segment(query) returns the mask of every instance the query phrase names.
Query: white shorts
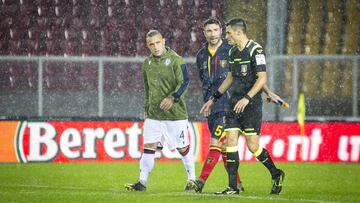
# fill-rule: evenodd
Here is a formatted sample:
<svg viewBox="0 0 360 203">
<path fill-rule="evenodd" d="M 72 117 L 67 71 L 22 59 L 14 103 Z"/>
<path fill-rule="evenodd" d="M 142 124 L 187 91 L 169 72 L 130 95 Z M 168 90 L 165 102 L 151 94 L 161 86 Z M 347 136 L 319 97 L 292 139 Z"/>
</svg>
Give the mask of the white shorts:
<svg viewBox="0 0 360 203">
<path fill-rule="evenodd" d="M 176 148 L 181 148 L 185 147 L 189 145 L 188 126 L 188 120 L 179 120 L 173 121 L 165 120 L 161 120 L 145 119 L 143 136 L 144 138 L 144 144 L 156 143 L 159 142 L 162 144 L 165 142 L 167 143 L 169 149 L 172 150 Z"/>
</svg>

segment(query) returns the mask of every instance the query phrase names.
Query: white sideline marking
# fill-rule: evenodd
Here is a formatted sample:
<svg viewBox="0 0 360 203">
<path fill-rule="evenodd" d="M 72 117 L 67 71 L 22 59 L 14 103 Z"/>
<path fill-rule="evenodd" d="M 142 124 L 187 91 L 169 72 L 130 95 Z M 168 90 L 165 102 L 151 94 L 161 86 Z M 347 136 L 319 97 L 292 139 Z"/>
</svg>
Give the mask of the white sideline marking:
<svg viewBox="0 0 360 203">
<path fill-rule="evenodd" d="M 188 195 L 195 196 L 202 196 L 221 197 L 231 198 L 248 199 L 265 200 L 284 201 L 295 201 L 306 202 L 325 203 L 340 203 L 342 202 L 327 201 L 323 200 L 309 199 L 295 199 L 279 197 L 270 197 L 268 198 L 259 196 L 247 195 L 239 194 L 241 195 L 227 195 L 221 196 L 223 195 L 208 194 L 204 193 L 198 194 L 194 193 L 174 192 L 176 193 L 171 193 L 180 196 L 190 196 Z M 187 195 L 184 195 L 185 194 Z"/>
<path fill-rule="evenodd" d="M 265 197 L 250 195 L 242 195 L 244 194 L 236 195 L 228 195 L 224 196 L 206 193 L 196 194 L 198 193 L 184 192 L 170 192 L 166 193 L 162 193 L 165 195 L 163 195 L 160 193 L 147 193 L 147 195 L 154 196 L 162 195 L 163 196 L 184 196 L 182 197 L 189 196 L 199 196 L 220 197 L 244 199 L 248 199 L 278 201 L 298 201 L 302 202 L 325 203 L 340 203 L 340 202 L 312 199 L 295 199 L 280 197 Z M 32 188 L 43 189 L 45 188 L 50 189 L 71 190 L 79 190 L 75 191 L 71 191 L 74 192 L 79 192 L 79 191 L 80 190 L 84 191 L 88 191 L 91 190 L 92 192 L 86 194 L 103 193 L 110 193 L 119 192 L 119 195 L 122 195 L 125 190 L 117 189 L 119 188 L 113 189 L 96 189 L 80 187 L 70 186 L 57 186 L 35 185 L 23 185 L 25 184 L 8 185 L 0 184 L 0 187 L 19 187 Z M 35 193 L 35 191 L 17 191 L 20 193 Z M 0 193 L 6 193 L 8 192 L 0 191 Z"/>
</svg>

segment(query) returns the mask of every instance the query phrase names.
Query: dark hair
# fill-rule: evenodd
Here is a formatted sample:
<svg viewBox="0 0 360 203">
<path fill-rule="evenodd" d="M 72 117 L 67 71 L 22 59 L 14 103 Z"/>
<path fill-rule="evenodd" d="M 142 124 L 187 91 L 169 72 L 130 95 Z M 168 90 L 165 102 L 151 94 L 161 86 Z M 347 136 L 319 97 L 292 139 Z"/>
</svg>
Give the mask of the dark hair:
<svg viewBox="0 0 360 203">
<path fill-rule="evenodd" d="M 152 37 L 159 34 L 162 36 L 162 34 L 157 30 L 151 30 L 146 34 L 146 38 Z"/>
<path fill-rule="evenodd" d="M 214 18 L 210 18 L 206 20 L 205 20 L 203 24 L 203 27 L 204 29 L 207 25 L 211 24 L 215 24 L 219 25 L 220 29 L 222 27 L 221 22 L 218 20 Z"/>
<path fill-rule="evenodd" d="M 232 19 L 226 23 L 226 26 L 231 26 L 233 28 L 240 28 L 245 34 L 247 30 L 247 26 L 245 20 L 244 20 L 240 18 L 236 18 Z"/>
</svg>

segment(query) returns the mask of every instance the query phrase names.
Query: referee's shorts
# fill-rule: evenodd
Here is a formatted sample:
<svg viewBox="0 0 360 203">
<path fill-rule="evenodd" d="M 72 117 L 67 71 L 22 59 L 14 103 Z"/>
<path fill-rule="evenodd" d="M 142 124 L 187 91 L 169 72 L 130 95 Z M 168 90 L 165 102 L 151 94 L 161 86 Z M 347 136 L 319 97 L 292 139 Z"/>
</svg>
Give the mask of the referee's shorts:
<svg viewBox="0 0 360 203">
<path fill-rule="evenodd" d="M 258 104 L 249 103 L 245 108 L 243 112 L 239 113 L 235 113 L 232 109 L 233 109 L 233 104 L 231 110 L 232 111 L 227 112 L 226 116 L 225 117 L 225 132 L 228 131 L 237 130 L 241 132 L 239 133 L 245 135 L 249 136 L 256 135 L 260 135 L 262 116 L 262 103 Z"/>
</svg>

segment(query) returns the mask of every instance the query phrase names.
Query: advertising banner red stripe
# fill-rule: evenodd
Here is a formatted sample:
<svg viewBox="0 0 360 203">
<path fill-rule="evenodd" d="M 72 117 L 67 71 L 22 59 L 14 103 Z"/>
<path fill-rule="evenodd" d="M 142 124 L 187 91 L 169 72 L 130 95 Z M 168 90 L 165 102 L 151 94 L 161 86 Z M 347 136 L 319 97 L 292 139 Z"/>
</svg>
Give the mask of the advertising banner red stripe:
<svg viewBox="0 0 360 203">
<path fill-rule="evenodd" d="M 132 162 L 137 161 L 141 158 L 143 138 L 142 131 L 143 122 L 83 121 L 57 121 L 35 122 L 23 122 L 21 131 L 18 127 L 17 121 L 10 124 L 1 120 L 0 125 L 1 148 L 0 153 L 0 162 L 19 162 L 16 155 L 16 148 L 22 162 L 52 162 L 56 163 L 77 162 Z M 345 162 L 360 163 L 360 123 L 331 122 L 327 123 L 307 123 L 305 129 L 305 135 L 300 135 L 300 129 L 297 123 L 271 122 L 263 122 L 259 144 L 270 152 L 274 161 L 281 162 Z M 210 142 L 210 136 L 206 121 L 189 123 L 189 135 L 191 146 L 191 151 L 196 157 L 196 162 L 203 162 L 209 150 Z M 163 150 L 156 152 L 156 158 L 160 161 L 175 161 L 181 158 L 177 151 L 170 151 L 165 143 Z M 244 136 L 240 136 L 238 147 L 240 160 L 244 162 L 257 160 L 247 149 Z"/>
</svg>

